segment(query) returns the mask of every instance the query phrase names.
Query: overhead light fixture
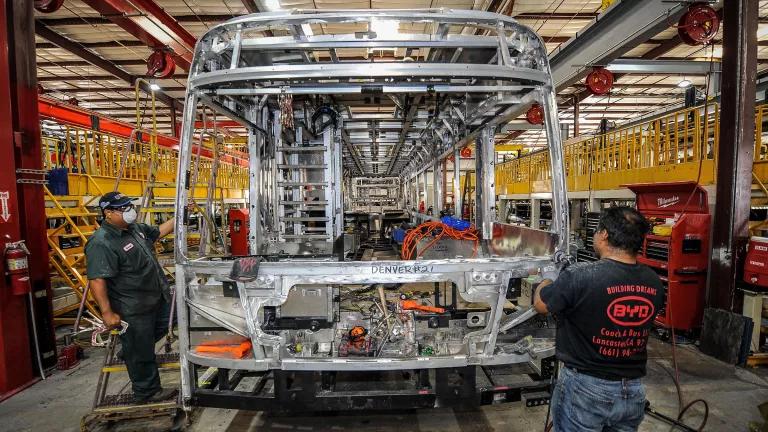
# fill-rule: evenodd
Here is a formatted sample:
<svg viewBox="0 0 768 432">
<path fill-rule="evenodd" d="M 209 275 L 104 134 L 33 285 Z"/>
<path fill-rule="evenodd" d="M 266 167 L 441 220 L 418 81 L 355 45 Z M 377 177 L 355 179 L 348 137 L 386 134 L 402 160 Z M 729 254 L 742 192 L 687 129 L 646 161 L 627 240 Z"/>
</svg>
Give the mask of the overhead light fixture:
<svg viewBox="0 0 768 432">
<path fill-rule="evenodd" d="M 400 34 L 399 29 L 399 22 L 392 20 L 381 20 L 375 18 L 371 20 L 369 30 L 375 32 L 378 38 L 390 38 L 398 36 Z"/>
<path fill-rule="evenodd" d="M 150 90 L 154 91 L 158 91 L 162 88 L 157 84 L 155 83 L 151 83 L 150 86 Z"/>
<path fill-rule="evenodd" d="M 281 10 L 280 0 L 265 0 L 264 4 L 266 9 L 269 11 L 276 11 Z"/>
<path fill-rule="evenodd" d="M 691 81 L 687 79 L 684 79 L 678 83 L 677 86 L 680 88 L 687 88 L 691 86 L 692 84 L 692 82 Z"/>
</svg>

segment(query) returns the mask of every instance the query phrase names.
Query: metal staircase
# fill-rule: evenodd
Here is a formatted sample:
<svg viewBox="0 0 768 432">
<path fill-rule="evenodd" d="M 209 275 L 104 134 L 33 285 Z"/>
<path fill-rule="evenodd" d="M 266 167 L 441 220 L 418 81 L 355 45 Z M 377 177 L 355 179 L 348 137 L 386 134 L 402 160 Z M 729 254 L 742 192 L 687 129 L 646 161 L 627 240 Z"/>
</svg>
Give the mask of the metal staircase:
<svg viewBox="0 0 768 432">
<path fill-rule="evenodd" d="M 73 323 L 73 318 L 64 318 L 63 315 L 76 310 L 81 303 L 96 319 L 101 317 L 93 299 L 89 298 L 86 289 L 87 284 L 86 267 L 84 248 L 88 238 L 98 227 L 97 219 L 99 215 L 88 208 L 100 195 L 89 198 L 78 196 L 54 196 L 48 188 L 44 187 L 46 198 L 46 216 L 48 220 L 47 238 L 49 247 L 49 261 L 54 271 L 52 282 L 57 282 L 70 288 L 77 298 L 77 302 L 59 301 L 54 301 L 54 323 L 59 324 L 69 324 Z M 66 295 L 57 298 L 67 299 Z"/>
</svg>

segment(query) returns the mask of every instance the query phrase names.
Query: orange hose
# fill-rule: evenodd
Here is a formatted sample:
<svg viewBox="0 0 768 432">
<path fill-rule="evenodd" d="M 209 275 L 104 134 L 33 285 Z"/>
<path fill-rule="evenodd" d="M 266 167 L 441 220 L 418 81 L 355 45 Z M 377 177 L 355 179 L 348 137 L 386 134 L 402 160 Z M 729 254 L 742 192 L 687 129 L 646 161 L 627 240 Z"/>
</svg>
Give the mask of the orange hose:
<svg viewBox="0 0 768 432">
<path fill-rule="evenodd" d="M 402 258 L 408 260 L 417 258 L 441 239 L 445 237 L 458 240 L 474 241 L 473 254 L 474 258 L 477 253 L 477 246 L 479 238 L 476 230 L 473 226 L 463 232 L 437 221 L 428 221 L 416 227 L 408 232 L 404 239 L 402 249 Z M 433 237 L 417 255 L 416 252 L 419 242 L 428 237 Z"/>
</svg>

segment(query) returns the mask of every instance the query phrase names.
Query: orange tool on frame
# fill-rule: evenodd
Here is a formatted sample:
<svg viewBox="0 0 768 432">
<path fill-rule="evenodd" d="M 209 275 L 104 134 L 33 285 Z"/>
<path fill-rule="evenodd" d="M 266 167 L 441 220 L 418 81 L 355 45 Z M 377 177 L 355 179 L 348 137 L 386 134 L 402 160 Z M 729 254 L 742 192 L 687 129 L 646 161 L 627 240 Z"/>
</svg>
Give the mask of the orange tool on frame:
<svg viewBox="0 0 768 432">
<path fill-rule="evenodd" d="M 401 300 L 401 306 L 403 310 L 416 310 L 426 312 L 436 313 L 441 314 L 446 312 L 444 308 L 423 305 L 414 300 Z"/>
<path fill-rule="evenodd" d="M 204 353 L 229 356 L 236 358 L 243 358 L 245 355 L 252 347 L 251 341 L 244 341 L 238 345 L 220 344 L 214 341 L 204 345 L 200 345 L 195 348 L 195 351 L 199 353 Z"/>
</svg>

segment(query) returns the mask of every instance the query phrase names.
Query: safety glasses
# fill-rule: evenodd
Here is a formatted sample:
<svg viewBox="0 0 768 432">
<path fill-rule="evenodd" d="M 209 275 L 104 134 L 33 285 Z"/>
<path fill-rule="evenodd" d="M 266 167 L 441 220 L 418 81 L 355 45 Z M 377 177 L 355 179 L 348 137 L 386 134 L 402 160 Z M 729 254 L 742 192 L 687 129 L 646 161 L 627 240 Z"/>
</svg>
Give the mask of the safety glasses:
<svg viewBox="0 0 768 432">
<path fill-rule="evenodd" d="M 134 208 L 135 207 L 134 204 L 131 203 L 120 207 L 112 207 L 107 209 L 115 211 L 122 213 L 129 210 Z"/>
</svg>

